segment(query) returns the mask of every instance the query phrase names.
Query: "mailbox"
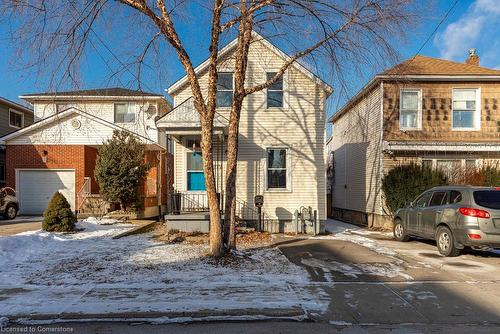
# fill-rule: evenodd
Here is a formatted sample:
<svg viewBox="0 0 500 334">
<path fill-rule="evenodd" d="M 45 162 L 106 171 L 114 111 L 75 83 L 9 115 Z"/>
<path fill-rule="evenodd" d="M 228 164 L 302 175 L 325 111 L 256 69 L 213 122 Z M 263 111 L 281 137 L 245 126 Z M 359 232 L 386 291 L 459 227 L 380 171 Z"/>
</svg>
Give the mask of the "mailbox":
<svg viewBox="0 0 500 334">
<path fill-rule="evenodd" d="M 256 195 L 254 199 L 255 206 L 259 208 L 263 206 L 264 200 L 264 196 L 262 195 Z"/>
</svg>

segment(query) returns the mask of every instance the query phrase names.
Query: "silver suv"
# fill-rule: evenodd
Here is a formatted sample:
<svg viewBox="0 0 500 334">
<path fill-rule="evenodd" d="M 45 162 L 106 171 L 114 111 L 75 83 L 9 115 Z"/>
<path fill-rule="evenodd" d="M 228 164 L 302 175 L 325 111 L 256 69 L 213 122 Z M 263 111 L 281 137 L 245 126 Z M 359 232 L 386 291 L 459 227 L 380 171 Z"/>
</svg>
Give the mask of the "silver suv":
<svg viewBox="0 0 500 334">
<path fill-rule="evenodd" d="M 443 186 L 429 189 L 416 198 L 408 207 L 400 209 L 394 215 L 394 238 L 400 241 L 407 241 L 411 235 L 429 239 L 436 240 L 438 251 L 445 256 L 458 256 L 464 247 L 470 247 L 483 249 L 488 248 L 500 248 L 500 188 L 494 188 L 463 186 Z"/>
<path fill-rule="evenodd" d="M 13 219 L 17 216 L 19 205 L 16 195 L 15 190 L 9 187 L 0 188 L 0 215 L 3 215 L 5 219 Z"/>
</svg>

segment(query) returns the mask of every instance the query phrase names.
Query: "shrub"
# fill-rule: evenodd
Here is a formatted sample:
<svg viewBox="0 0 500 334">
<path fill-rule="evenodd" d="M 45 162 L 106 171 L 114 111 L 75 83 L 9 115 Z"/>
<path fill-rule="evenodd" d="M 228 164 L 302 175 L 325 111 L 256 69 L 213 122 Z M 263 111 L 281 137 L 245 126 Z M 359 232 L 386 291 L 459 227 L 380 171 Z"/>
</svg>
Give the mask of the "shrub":
<svg viewBox="0 0 500 334">
<path fill-rule="evenodd" d="M 70 205 L 67 200 L 60 192 L 56 192 L 53 196 L 49 203 L 47 208 L 44 213 L 44 217 L 42 226 L 43 230 L 51 232 L 68 232 L 74 230 L 76 221 L 76 217 L 72 211 Z"/>
<path fill-rule="evenodd" d="M 144 162 L 145 150 L 145 146 L 134 136 L 128 132 L 124 131 L 114 131 L 113 136 L 99 148 L 95 169 L 95 176 L 103 199 L 110 203 L 119 203 L 122 210 L 135 206 L 139 203 L 139 185 L 145 178 L 150 166 Z"/>
<path fill-rule="evenodd" d="M 404 206 L 415 199 L 419 194 L 428 189 L 436 186 L 447 185 L 448 181 L 446 174 L 442 171 L 420 166 L 412 162 L 411 164 L 398 166 L 389 171 L 382 181 L 382 189 L 384 193 L 386 204 L 392 215 L 396 210 Z"/>
<path fill-rule="evenodd" d="M 452 171 L 449 177 L 451 184 L 467 185 L 480 186 L 500 186 L 500 168 L 490 165 L 486 165 L 479 168 L 460 168 Z"/>
</svg>

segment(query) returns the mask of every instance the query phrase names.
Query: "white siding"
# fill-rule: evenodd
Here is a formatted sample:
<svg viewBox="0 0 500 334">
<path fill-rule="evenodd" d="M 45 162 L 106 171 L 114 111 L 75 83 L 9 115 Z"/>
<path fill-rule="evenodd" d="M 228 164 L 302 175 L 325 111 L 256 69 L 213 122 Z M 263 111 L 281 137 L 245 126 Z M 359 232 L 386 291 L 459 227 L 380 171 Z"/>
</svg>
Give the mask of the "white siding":
<svg viewBox="0 0 500 334">
<path fill-rule="evenodd" d="M 333 138 L 332 143 L 334 152 L 335 170 L 335 179 L 333 197 L 333 207 L 379 214 L 381 213 L 381 170 L 382 148 L 381 143 L 382 129 L 382 109 L 381 105 L 382 101 L 381 86 L 378 85 L 333 124 Z"/>
<path fill-rule="evenodd" d="M 79 144 L 98 145 L 107 139 L 112 135 L 113 129 L 106 125 L 91 120 L 81 115 L 74 114 L 74 115 L 56 121 L 42 128 L 10 140 L 7 144 Z M 164 145 L 165 137 L 159 135 L 155 125 L 155 117 L 158 109 L 155 103 L 156 114 L 143 112 L 143 103 L 130 102 L 136 111 L 136 119 L 135 123 L 117 123 L 117 125 L 149 139 Z M 110 123 L 114 123 L 114 102 L 97 102 L 83 102 L 71 104 L 76 108 Z M 51 103 L 40 102 L 34 104 L 35 115 L 39 120 L 53 115 L 55 108 L 55 104 Z M 78 119 L 81 123 L 81 127 L 75 130 L 71 123 L 72 119 Z"/>
<path fill-rule="evenodd" d="M 320 219 L 326 219 L 326 194 L 324 141 L 325 118 L 324 106 L 325 92 L 313 80 L 292 66 L 287 72 L 284 78 L 285 100 L 285 108 L 266 109 L 266 91 L 259 92 L 247 97 L 244 102 L 241 115 L 237 180 L 237 197 L 253 206 L 254 195 L 264 194 L 264 212 L 271 217 L 282 219 L 291 219 L 294 211 L 302 206 L 310 206 L 318 211 Z M 266 191 L 264 181 L 265 169 L 265 156 L 267 147 L 289 147 L 291 156 L 291 187 L 290 191 L 274 192 Z M 265 80 L 265 73 L 278 70 L 285 60 L 260 42 L 251 43 L 247 76 L 247 85 L 252 86 Z M 184 166 L 176 153 L 176 186 L 181 188 L 185 183 L 183 172 Z M 175 106 L 192 95 L 189 87 L 184 85 L 174 96 Z M 234 65 L 229 55 L 219 66 L 220 70 L 232 71 Z M 202 87 L 206 87 L 207 78 L 206 73 L 201 73 L 200 83 Z M 227 110 L 221 109 L 220 113 L 228 116 Z M 181 149 L 176 145 L 176 152 Z"/>
</svg>

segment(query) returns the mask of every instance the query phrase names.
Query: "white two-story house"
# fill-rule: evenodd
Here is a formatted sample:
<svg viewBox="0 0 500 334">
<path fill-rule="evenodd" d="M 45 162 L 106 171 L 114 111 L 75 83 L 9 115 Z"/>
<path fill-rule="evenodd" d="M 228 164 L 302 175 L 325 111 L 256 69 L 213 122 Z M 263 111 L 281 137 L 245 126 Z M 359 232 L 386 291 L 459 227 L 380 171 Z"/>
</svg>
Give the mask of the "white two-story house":
<svg viewBox="0 0 500 334">
<path fill-rule="evenodd" d="M 35 123 L 3 137 L 6 148 L 6 184 L 16 189 L 21 214 L 37 215 L 43 212 L 53 194 L 57 191 L 63 193 L 75 211 L 80 211 L 88 195 L 98 196 L 99 190 L 94 177 L 95 163 L 99 146 L 112 136 L 113 130 L 126 130 L 136 135 L 147 147 L 146 159 L 152 166 L 141 189 L 143 199 L 144 215 L 149 216 L 157 215 L 160 206 L 166 202 L 165 193 L 166 184 L 165 171 L 166 149 L 165 151 L 166 138 L 155 128 L 155 120 L 162 116 L 170 107 L 162 95 L 120 88 L 107 88 L 64 92 L 28 94 L 20 97 L 33 105 Z"/>
<path fill-rule="evenodd" d="M 326 219 L 325 160 L 324 146 L 325 142 L 325 101 L 332 92 L 331 88 L 300 63 L 294 63 L 280 80 L 265 90 L 250 95 L 244 101 L 241 114 L 237 171 L 237 214 L 240 219 L 251 219 L 255 212 L 254 199 L 256 195 L 264 195 L 263 216 L 265 221 L 272 222 L 273 226 L 263 227 L 273 231 L 284 230 L 293 217 L 294 211 L 310 207 L 321 221 Z M 174 102 L 174 108 L 156 123 L 158 128 L 165 132 L 174 144 L 174 178 L 173 185 L 176 192 L 182 194 L 182 211 L 206 209 L 206 197 L 200 145 L 200 118 L 193 106 L 192 93 L 187 77 L 183 77 L 167 89 Z M 238 41 L 234 40 L 219 51 L 217 106 L 215 120 L 214 157 L 217 191 L 223 195 L 224 191 L 226 140 L 229 112 L 233 96 L 234 52 Z M 254 39 L 250 46 L 246 85 L 251 86 L 262 83 L 276 73 L 290 57 L 258 34 L 254 33 Z M 208 79 L 207 71 L 208 60 L 195 69 L 203 88 Z"/>
</svg>

